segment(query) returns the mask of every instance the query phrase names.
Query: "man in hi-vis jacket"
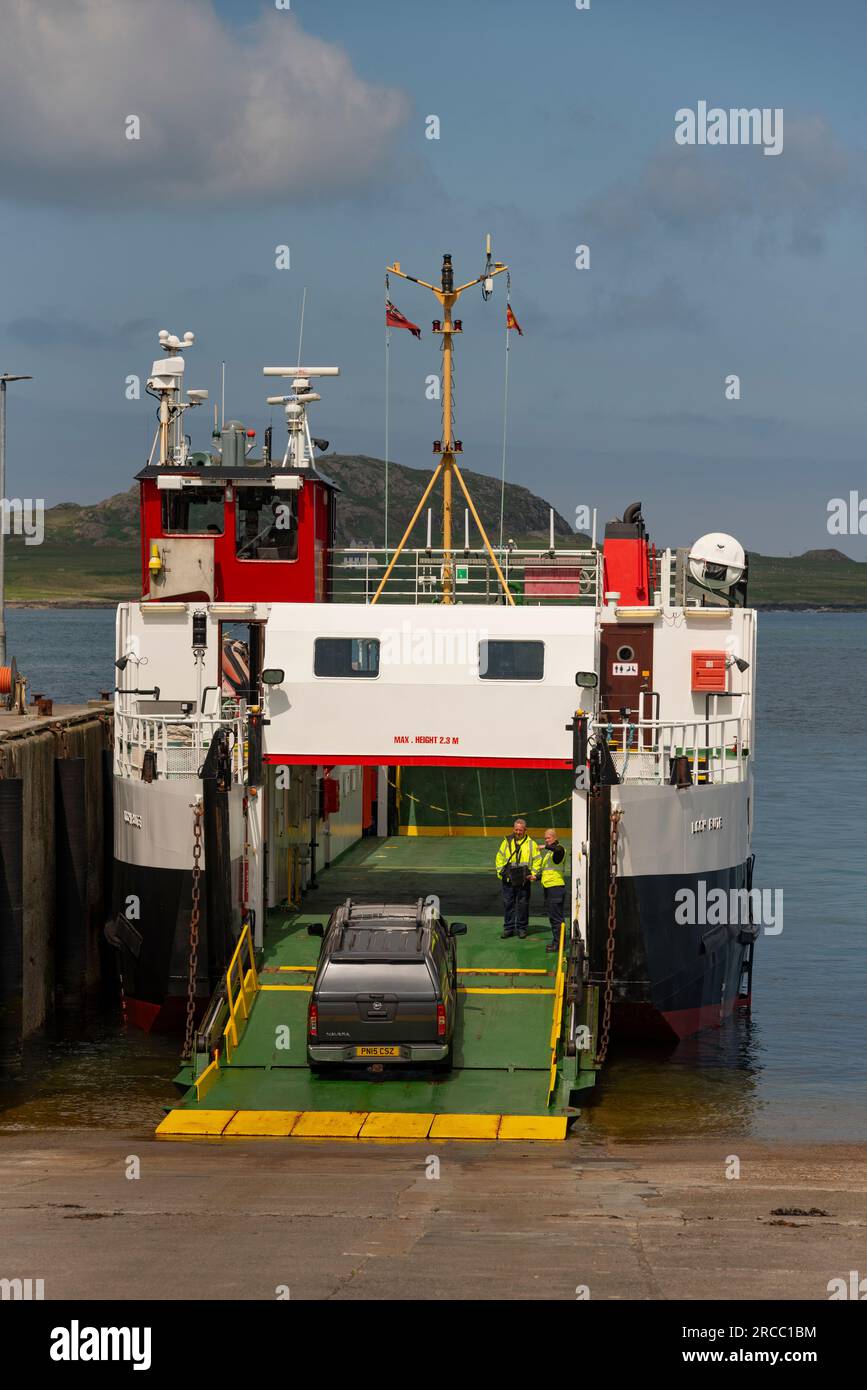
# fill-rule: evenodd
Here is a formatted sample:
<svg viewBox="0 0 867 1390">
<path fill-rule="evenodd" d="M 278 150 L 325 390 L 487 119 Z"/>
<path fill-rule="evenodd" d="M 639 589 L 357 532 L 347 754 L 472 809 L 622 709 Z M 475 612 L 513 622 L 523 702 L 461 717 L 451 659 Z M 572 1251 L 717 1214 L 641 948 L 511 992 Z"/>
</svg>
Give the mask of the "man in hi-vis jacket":
<svg viewBox="0 0 867 1390">
<path fill-rule="evenodd" d="M 516 818 L 513 825 L 513 833 L 503 839 L 497 853 L 495 863 L 497 873 L 502 885 L 504 920 L 503 939 L 510 938 L 516 933 L 521 939 L 527 936 L 531 882 L 536 878 L 540 864 L 539 846 L 528 836 L 526 822 L 523 818 Z"/>
<path fill-rule="evenodd" d="M 553 940 L 546 948 L 548 952 L 558 951 L 559 946 L 560 930 L 565 918 L 566 906 L 567 878 L 569 867 L 565 848 L 560 844 L 555 830 L 549 828 L 544 833 L 544 841 L 540 853 L 539 870 L 544 894 L 545 908 L 552 930 Z"/>
</svg>

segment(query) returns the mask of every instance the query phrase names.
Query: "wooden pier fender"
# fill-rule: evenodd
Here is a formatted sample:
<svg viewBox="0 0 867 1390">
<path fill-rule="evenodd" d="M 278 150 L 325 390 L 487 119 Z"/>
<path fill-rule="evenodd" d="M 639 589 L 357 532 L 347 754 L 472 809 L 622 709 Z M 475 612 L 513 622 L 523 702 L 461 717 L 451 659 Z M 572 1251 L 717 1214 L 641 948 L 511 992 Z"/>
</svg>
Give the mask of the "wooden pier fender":
<svg viewBox="0 0 867 1390">
<path fill-rule="evenodd" d="M 86 758 L 60 756 L 55 761 L 55 837 L 56 911 L 55 952 L 55 998 L 58 1006 L 82 1004 L 88 983 L 88 861 L 86 786 Z"/>
<path fill-rule="evenodd" d="M 23 927 L 24 923 L 23 894 L 23 779 L 15 777 L 7 778 L 0 773 L 0 1062 L 12 1060 L 18 1054 L 23 1026 Z"/>
</svg>

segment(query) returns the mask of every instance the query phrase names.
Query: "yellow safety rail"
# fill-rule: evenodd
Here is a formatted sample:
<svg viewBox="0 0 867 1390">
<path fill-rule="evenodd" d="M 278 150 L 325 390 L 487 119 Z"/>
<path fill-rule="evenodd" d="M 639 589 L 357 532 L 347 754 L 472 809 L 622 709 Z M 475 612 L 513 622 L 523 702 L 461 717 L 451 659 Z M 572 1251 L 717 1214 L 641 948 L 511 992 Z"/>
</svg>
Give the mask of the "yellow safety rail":
<svg viewBox="0 0 867 1390">
<path fill-rule="evenodd" d="M 223 1034 L 226 1061 L 231 1062 L 232 1048 L 237 1048 L 249 1015 L 253 1000 L 260 986 L 255 964 L 252 939 L 248 921 L 244 926 L 229 965 L 226 976 L 229 1016 Z M 247 964 L 242 963 L 246 946 Z"/>
<path fill-rule="evenodd" d="M 556 1084 L 557 1070 L 557 1049 L 562 1023 L 562 1010 L 565 987 L 565 972 L 563 968 L 565 932 L 565 924 L 561 922 L 554 994 L 554 1001 L 552 1023 L 550 1038 L 551 1060 L 549 1078 L 548 1103 L 550 1105 Z"/>
</svg>

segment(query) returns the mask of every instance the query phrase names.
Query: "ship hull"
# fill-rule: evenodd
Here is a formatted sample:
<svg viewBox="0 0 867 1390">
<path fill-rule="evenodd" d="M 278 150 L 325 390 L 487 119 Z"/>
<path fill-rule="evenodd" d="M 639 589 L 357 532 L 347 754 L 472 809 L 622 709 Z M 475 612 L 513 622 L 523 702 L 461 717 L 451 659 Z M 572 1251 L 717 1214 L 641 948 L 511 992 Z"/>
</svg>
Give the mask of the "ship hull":
<svg viewBox="0 0 867 1390">
<path fill-rule="evenodd" d="M 748 778 L 739 783 L 678 789 L 671 786 L 621 786 L 603 789 L 590 813 L 594 871 L 590 885 L 593 922 L 590 976 L 604 987 L 609 914 L 609 853 L 612 809 L 619 809 L 613 997 L 613 1033 L 630 1041 L 672 1043 L 703 1030 L 720 1026 L 736 1008 L 748 1002 L 750 966 L 755 930 L 747 902 L 753 876 L 750 837 L 752 781 Z"/>
<path fill-rule="evenodd" d="M 749 924 L 679 921 L 677 903 L 685 901 L 720 901 L 713 896 L 721 889 L 728 903 L 732 893 L 748 887 L 752 864 L 747 860 L 730 868 L 701 871 L 692 875 L 655 875 L 618 881 L 618 902 L 614 1033 L 630 1040 L 671 1042 L 722 1024 L 738 1005 L 747 1002 L 741 990 L 748 951 Z"/>
<path fill-rule="evenodd" d="M 193 823 L 190 785 L 162 781 L 147 783 L 115 778 L 114 914 L 106 936 L 117 951 L 124 1012 L 128 1025 L 146 1031 L 183 1031 L 189 992 L 193 882 Z M 242 843 L 241 814 L 242 790 L 234 787 L 227 794 L 225 822 L 225 884 L 220 884 L 219 900 L 223 919 L 217 923 L 216 938 L 210 928 L 208 904 L 211 897 L 205 848 L 209 835 L 202 836 L 197 957 L 194 978 L 195 1018 L 199 1018 L 226 966 L 228 953 L 240 930 L 241 859 Z"/>
</svg>

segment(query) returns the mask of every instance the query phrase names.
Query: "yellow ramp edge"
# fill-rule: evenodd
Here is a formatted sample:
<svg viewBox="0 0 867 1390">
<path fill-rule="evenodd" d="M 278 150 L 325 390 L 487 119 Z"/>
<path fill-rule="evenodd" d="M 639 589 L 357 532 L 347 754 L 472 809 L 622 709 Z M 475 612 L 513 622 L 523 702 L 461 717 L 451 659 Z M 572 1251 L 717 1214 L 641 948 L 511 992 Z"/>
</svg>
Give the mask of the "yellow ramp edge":
<svg viewBox="0 0 867 1390">
<path fill-rule="evenodd" d="M 224 1138 L 263 1137 L 323 1139 L 372 1139 L 505 1140 L 554 1141 L 566 1139 L 568 1120 L 564 1117 L 553 1115 L 490 1115 L 352 1111 L 342 1112 L 175 1109 L 165 1116 L 155 1132 L 158 1138 Z"/>
<path fill-rule="evenodd" d="M 292 1131 L 292 1137 L 325 1138 L 357 1138 L 369 1112 L 360 1111 L 338 1112 L 316 1112 L 308 1111 L 300 1114 Z"/>
<path fill-rule="evenodd" d="M 439 1114 L 435 1118 L 429 1132 L 430 1139 L 496 1139 L 500 1121 L 500 1115 L 444 1114 Z"/>
<path fill-rule="evenodd" d="M 539 1116 L 529 1115 L 502 1115 L 497 1138 L 501 1140 L 565 1140 L 567 1129 L 567 1117 L 544 1115 Z"/>
<path fill-rule="evenodd" d="M 262 1136 L 287 1137 L 292 1133 L 302 1111 L 280 1111 L 238 1110 L 223 1132 L 223 1137 L 253 1137 Z"/>
<path fill-rule="evenodd" d="M 160 1137 L 167 1136 L 220 1136 L 237 1111 L 232 1110 L 174 1109 L 167 1114 L 157 1128 L 156 1135 Z"/>
<path fill-rule="evenodd" d="M 433 1113 L 371 1112 L 365 1120 L 358 1137 L 362 1139 L 369 1138 L 423 1138 L 427 1136 L 435 1117 Z"/>
</svg>

